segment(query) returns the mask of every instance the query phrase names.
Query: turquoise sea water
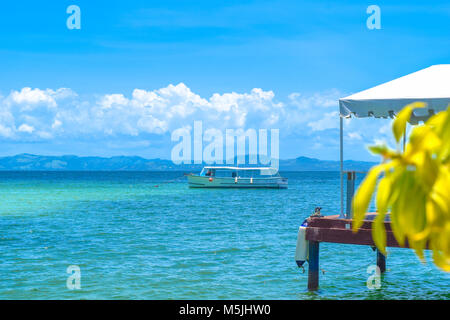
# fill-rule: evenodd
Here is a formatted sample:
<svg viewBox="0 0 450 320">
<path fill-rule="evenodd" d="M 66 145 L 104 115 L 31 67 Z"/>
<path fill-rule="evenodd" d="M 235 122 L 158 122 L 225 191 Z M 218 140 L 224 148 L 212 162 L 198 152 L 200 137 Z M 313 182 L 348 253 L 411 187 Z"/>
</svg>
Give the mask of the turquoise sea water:
<svg viewBox="0 0 450 320">
<path fill-rule="evenodd" d="M 450 275 L 437 270 L 430 262 L 422 264 L 409 249 L 390 249 L 387 261 L 388 272 L 382 276 L 381 290 L 369 290 L 366 285 L 368 266 L 375 264 L 375 254 L 370 247 L 324 243 L 320 248 L 320 266 L 324 273 L 320 275 L 320 290 L 316 293 L 306 292 L 307 274 L 297 267 L 293 259 L 298 227 L 316 206 L 321 206 L 323 214 L 336 214 L 339 208 L 339 172 L 311 172 L 283 173 L 289 180 L 289 190 L 189 189 L 184 178 L 167 184 L 183 175 L 176 172 L 0 172 L 0 299 L 450 299 Z M 78 265 L 81 271 L 81 290 L 69 290 L 66 285 L 69 265 Z"/>
</svg>

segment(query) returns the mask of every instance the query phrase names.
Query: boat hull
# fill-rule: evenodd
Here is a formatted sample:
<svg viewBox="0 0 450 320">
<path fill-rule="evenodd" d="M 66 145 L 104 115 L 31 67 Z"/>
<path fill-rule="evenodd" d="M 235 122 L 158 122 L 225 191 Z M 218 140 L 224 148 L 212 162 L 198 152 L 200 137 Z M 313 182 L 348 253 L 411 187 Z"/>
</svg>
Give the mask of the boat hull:
<svg viewBox="0 0 450 320">
<path fill-rule="evenodd" d="M 286 189 L 288 186 L 288 182 L 286 178 L 279 177 L 259 178 L 239 178 L 213 177 L 193 175 L 188 175 L 188 184 L 190 188 L 265 188 Z"/>
</svg>

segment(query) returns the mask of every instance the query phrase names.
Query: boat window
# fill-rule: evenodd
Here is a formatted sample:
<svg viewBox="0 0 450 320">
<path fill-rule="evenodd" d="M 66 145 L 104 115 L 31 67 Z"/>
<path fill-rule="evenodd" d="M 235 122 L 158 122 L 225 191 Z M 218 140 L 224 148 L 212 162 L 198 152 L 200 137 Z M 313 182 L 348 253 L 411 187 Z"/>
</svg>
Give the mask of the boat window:
<svg viewBox="0 0 450 320">
<path fill-rule="evenodd" d="M 238 170 L 222 168 L 218 169 L 212 168 L 203 168 L 201 172 L 200 171 L 200 176 L 214 177 L 235 178 L 235 177 L 242 178 L 259 178 L 276 177 L 280 177 L 280 173 L 276 169 L 272 168 L 256 169 L 236 169 Z"/>
<path fill-rule="evenodd" d="M 220 170 L 216 170 L 216 176 L 219 177 L 235 177 L 236 173 L 235 172 L 231 170 L 222 169 L 224 170 L 222 170 L 218 169 Z"/>
<path fill-rule="evenodd" d="M 204 168 L 202 171 L 201 175 L 205 176 L 209 176 L 214 177 L 215 175 L 215 171 L 217 170 L 209 168 Z"/>
<path fill-rule="evenodd" d="M 258 170 L 239 170 L 238 172 L 238 176 L 241 177 L 245 178 L 249 178 L 258 176 Z"/>
</svg>

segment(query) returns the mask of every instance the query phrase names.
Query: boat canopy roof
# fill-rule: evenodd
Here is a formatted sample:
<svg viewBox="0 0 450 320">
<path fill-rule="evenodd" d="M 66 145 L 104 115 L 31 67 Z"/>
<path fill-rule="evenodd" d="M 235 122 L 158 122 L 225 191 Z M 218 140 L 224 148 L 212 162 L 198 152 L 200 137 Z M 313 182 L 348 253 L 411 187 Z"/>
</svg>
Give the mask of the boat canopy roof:
<svg viewBox="0 0 450 320">
<path fill-rule="evenodd" d="M 371 88 L 340 99 L 339 104 L 341 117 L 360 117 L 393 118 L 402 108 L 411 103 L 420 101 L 427 103 L 427 108 L 415 109 L 410 121 L 412 124 L 416 124 L 420 121 L 425 121 L 435 113 L 446 110 L 450 103 L 450 64 L 443 64 L 432 66 Z"/>
<path fill-rule="evenodd" d="M 269 167 L 240 167 L 222 166 L 205 166 L 204 169 L 210 169 L 229 170 L 276 170 L 275 168 Z"/>
</svg>

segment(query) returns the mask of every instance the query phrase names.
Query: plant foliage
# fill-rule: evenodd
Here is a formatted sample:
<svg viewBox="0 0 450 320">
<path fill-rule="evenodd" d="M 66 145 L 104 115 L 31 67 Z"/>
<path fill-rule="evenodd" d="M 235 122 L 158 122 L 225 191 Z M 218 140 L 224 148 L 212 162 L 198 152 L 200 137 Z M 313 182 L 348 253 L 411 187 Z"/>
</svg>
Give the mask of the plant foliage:
<svg viewBox="0 0 450 320">
<path fill-rule="evenodd" d="M 428 247 L 432 252 L 434 264 L 445 271 L 450 272 L 450 107 L 445 111 L 440 112 L 428 119 L 423 125 L 415 126 L 410 135 L 404 151 L 400 151 L 400 142 L 405 132 L 406 125 L 415 109 L 425 107 L 426 103 L 416 102 L 405 107 L 394 120 L 392 128 L 397 144 L 397 150 L 393 150 L 384 145 L 373 146 L 369 148 L 372 153 L 380 155 L 383 159 L 382 163 L 371 169 L 360 186 L 353 200 L 353 210 L 354 214 L 353 231 L 355 232 L 361 227 L 373 195 L 376 190 L 376 199 L 377 215 L 373 223 L 372 234 L 375 244 L 382 253 L 386 254 L 386 232 L 384 226 L 385 217 L 389 212 L 393 234 L 400 245 L 408 244 L 416 253 L 420 259 L 424 262 L 424 249 Z"/>
</svg>

